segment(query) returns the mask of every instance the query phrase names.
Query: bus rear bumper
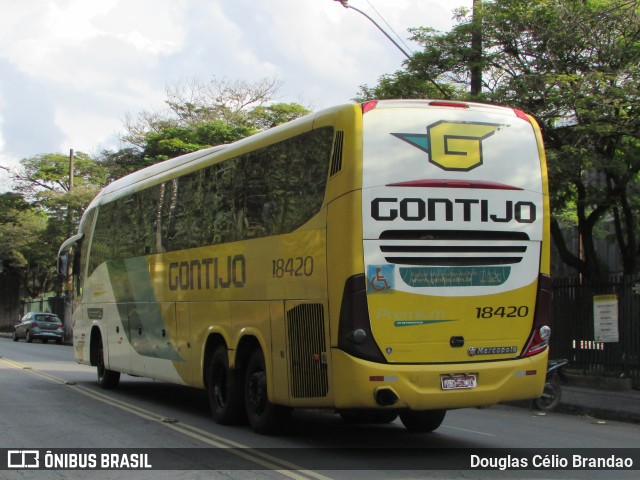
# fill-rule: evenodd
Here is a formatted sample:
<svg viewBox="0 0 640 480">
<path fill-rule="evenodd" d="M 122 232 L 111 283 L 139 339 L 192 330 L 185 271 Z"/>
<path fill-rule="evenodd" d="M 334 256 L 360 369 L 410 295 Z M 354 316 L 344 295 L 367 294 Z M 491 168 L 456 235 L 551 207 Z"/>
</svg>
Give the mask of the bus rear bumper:
<svg viewBox="0 0 640 480">
<path fill-rule="evenodd" d="M 511 360 L 487 362 L 452 364 L 380 364 L 355 358 L 338 349 L 333 349 L 332 354 L 335 406 L 339 409 L 362 408 L 379 408 L 384 406 L 391 408 L 419 410 L 464 408 L 490 405 L 502 402 L 537 398 L 541 395 L 545 381 L 548 351 L 528 358 Z M 469 388 L 444 389 L 442 383 L 443 376 L 466 375 L 476 380 L 476 386 Z M 394 400 L 394 394 L 397 399 L 389 406 L 389 399 Z"/>
</svg>

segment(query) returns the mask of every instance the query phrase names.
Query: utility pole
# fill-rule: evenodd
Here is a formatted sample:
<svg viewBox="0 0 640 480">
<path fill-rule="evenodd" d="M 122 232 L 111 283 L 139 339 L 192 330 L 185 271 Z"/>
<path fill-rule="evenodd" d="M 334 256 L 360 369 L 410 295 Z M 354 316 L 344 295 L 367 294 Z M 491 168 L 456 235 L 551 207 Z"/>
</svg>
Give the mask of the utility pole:
<svg viewBox="0 0 640 480">
<path fill-rule="evenodd" d="M 69 162 L 69 186 L 68 191 L 70 192 L 73 188 L 74 166 L 74 160 L 75 156 L 74 153 L 74 149 L 70 149 Z"/>
<path fill-rule="evenodd" d="M 72 331 L 71 326 L 73 306 L 73 298 L 75 294 L 73 290 L 73 283 L 69 284 L 68 280 L 62 280 L 62 286 L 61 290 L 63 301 L 63 313 L 64 339 L 65 343 L 71 341 L 72 337 Z M 74 181 L 74 162 L 75 156 L 74 149 L 70 149 L 69 160 L 69 177 L 68 192 L 72 192 Z M 69 237 L 72 232 L 72 217 L 71 206 L 67 205 L 67 236 Z M 74 255 L 79 255 L 79 252 L 74 252 Z"/>
<path fill-rule="evenodd" d="M 480 95 L 482 90 L 482 24 L 481 15 L 479 11 L 481 7 L 481 0 L 473 0 L 472 23 L 471 42 L 472 56 L 470 62 L 470 91 L 471 95 L 476 97 Z"/>
</svg>

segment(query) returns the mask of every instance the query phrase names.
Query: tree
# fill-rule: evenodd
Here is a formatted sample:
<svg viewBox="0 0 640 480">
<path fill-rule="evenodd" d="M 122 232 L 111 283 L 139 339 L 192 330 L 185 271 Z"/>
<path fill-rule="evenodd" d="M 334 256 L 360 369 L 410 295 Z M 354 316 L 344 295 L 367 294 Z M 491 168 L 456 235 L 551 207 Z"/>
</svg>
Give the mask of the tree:
<svg viewBox="0 0 640 480">
<path fill-rule="evenodd" d="M 147 135 L 151 132 L 158 132 L 173 127 L 186 127 L 191 129 L 200 124 L 220 121 L 236 127 L 251 126 L 250 115 L 253 109 L 270 105 L 283 84 L 282 80 L 265 78 L 252 82 L 237 80 L 219 79 L 215 77 L 205 83 L 195 80 L 174 85 L 166 88 L 165 110 L 156 112 L 143 111 L 133 118 L 129 117 L 125 120 L 126 134 L 122 137 L 125 142 L 143 149 L 147 142 Z"/>
<path fill-rule="evenodd" d="M 640 154 L 640 2 L 635 0 L 496 0 L 478 5 L 474 17 L 465 9 L 457 11 L 457 25 L 448 33 L 439 33 L 427 28 L 412 28 L 414 38 L 424 47 L 408 62 L 405 75 L 454 86 L 452 97 L 485 101 L 519 108 L 535 116 L 542 128 L 548 155 L 553 214 L 552 225 L 553 238 L 563 260 L 589 279 L 601 278 L 606 272 L 599 259 L 594 240 L 599 231 L 604 231 L 607 223 L 612 222 L 625 273 L 638 272 L 639 205 L 634 194 L 639 190 Z M 463 88 L 469 84 L 471 68 L 480 62 L 483 73 L 482 94 L 471 97 Z M 562 227 L 573 221 L 582 241 L 582 252 L 571 251 L 565 241 Z M 480 59 L 472 41 L 479 24 L 482 32 L 482 54 Z"/>
<path fill-rule="evenodd" d="M 21 160 L 22 169 L 12 174 L 16 191 L 22 193 L 28 198 L 35 200 L 45 198 L 52 192 L 66 192 L 70 190 L 69 177 L 69 156 L 57 153 L 45 153 Z M 107 171 L 87 154 L 78 151 L 74 156 L 74 170 L 73 185 L 76 187 L 104 185 L 107 175 Z"/>
<path fill-rule="evenodd" d="M 126 134 L 122 138 L 127 145 L 121 150 L 114 152 L 102 151 L 100 164 L 110 169 L 110 181 L 139 169 L 177 156 L 213 146 L 230 143 L 310 113 L 306 107 L 293 103 L 275 103 L 271 102 L 284 82 L 276 79 L 262 79 L 254 82 L 222 80 L 214 78 L 207 83 L 192 81 L 167 88 L 166 110 L 162 112 L 141 112 L 134 118 L 129 117 L 125 123 Z"/>
<path fill-rule="evenodd" d="M 75 155 L 73 187 L 70 191 L 69 172 L 69 157 L 55 153 L 42 154 L 21 160 L 22 170 L 12 173 L 16 191 L 3 196 L 3 214 L 0 218 L 2 226 L 0 237 L 3 264 L 20 279 L 20 289 L 26 297 L 34 297 L 56 288 L 55 258 L 59 247 L 65 239 L 75 232 L 80 218 L 86 207 L 106 181 L 107 171 L 86 154 L 80 152 Z"/>
<path fill-rule="evenodd" d="M 48 274 L 48 266 L 51 262 L 50 252 L 47 246 L 51 246 L 44 236 L 47 225 L 47 217 L 42 210 L 35 208 L 27 202 L 23 196 L 14 192 L 0 194 L 0 240 L 0 261 L 3 267 L 1 272 L 18 280 L 20 284 L 16 291 L 22 291 L 31 296 L 35 296 L 49 288 L 52 276 Z"/>
</svg>

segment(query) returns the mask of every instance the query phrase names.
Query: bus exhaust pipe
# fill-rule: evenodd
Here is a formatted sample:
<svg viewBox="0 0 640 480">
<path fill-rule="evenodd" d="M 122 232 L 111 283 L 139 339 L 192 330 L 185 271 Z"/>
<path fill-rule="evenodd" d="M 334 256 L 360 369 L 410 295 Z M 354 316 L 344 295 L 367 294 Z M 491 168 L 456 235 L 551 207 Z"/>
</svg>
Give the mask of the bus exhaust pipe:
<svg viewBox="0 0 640 480">
<path fill-rule="evenodd" d="M 375 390 L 374 395 L 376 402 L 381 406 L 391 406 L 395 404 L 399 399 L 398 395 L 394 391 L 394 390 L 388 387 L 382 387 Z"/>
</svg>

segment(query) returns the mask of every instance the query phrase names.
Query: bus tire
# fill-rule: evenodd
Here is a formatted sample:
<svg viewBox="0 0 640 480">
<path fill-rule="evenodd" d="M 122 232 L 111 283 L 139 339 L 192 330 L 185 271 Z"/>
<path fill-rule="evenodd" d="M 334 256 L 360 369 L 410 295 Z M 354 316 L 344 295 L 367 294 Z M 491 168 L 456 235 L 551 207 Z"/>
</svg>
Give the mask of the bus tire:
<svg viewBox="0 0 640 480">
<path fill-rule="evenodd" d="M 442 424 L 447 410 L 430 410 L 418 411 L 408 410 L 400 412 L 400 418 L 406 429 L 412 432 L 423 433 L 431 432 L 437 429 Z"/>
<path fill-rule="evenodd" d="M 211 412 L 214 419 L 217 423 L 224 425 L 231 425 L 241 422 L 244 413 L 243 380 L 241 373 L 237 370 L 229 368 L 228 351 L 225 346 L 221 345 L 216 348 L 210 360 L 208 371 L 207 386 L 207 391 Z"/>
<path fill-rule="evenodd" d="M 394 410 L 340 410 L 339 413 L 344 423 L 355 425 L 360 424 L 385 424 L 394 422 L 398 416 L 398 412 Z"/>
<path fill-rule="evenodd" d="M 256 433 L 265 434 L 278 433 L 286 423 L 291 413 L 291 409 L 283 406 L 272 404 L 268 399 L 266 370 L 264 356 L 261 350 L 257 349 L 252 354 L 247 364 L 244 391 L 247 417 L 252 428 Z"/>
<path fill-rule="evenodd" d="M 97 343 L 98 347 L 97 356 L 97 377 L 99 386 L 104 389 L 114 389 L 118 386 L 120 378 L 120 372 L 110 370 L 105 367 L 104 356 L 104 349 L 102 340 L 100 337 Z"/>
</svg>

